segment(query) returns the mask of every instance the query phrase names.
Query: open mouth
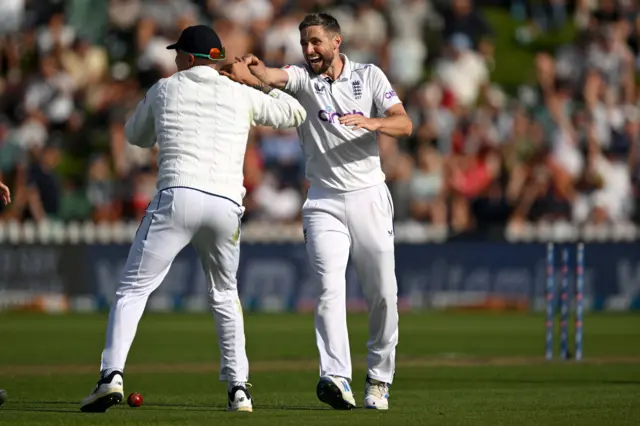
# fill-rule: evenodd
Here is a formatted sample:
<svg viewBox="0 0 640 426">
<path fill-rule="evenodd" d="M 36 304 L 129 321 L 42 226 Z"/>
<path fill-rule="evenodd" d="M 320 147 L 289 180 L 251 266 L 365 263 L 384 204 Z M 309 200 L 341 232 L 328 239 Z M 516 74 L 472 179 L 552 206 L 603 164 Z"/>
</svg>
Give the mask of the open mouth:
<svg viewBox="0 0 640 426">
<path fill-rule="evenodd" d="M 310 64 L 320 64 L 322 61 L 322 57 L 315 57 L 313 58 L 309 57 L 308 60 Z"/>
</svg>

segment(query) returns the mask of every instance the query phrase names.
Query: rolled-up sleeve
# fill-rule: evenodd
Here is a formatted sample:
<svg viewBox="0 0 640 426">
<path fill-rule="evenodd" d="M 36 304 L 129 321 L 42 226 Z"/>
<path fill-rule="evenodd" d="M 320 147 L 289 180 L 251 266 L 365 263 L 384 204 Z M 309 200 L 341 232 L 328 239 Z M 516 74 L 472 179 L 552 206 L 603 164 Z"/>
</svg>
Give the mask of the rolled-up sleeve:
<svg viewBox="0 0 640 426">
<path fill-rule="evenodd" d="M 292 96 L 278 89 L 274 89 L 267 95 L 255 89 L 244 86 L 249 100 L 252 113 L 252 124 L 270 126 L 274 128 L 289 128 L 299 126 L 307 117 L 306 111 L 302 105 Z"/>
<path fill-rule="evenodd" d="M 126 138 L 130 144 L 146 148 L 152 147 L 156 143 L 155 121 L 153 108 L 160 83 L 160 81 L 151 87 L 147 92 L 145 96 L 138 104 L 132 116 L 127 121 L 125 125 L 125 134 Z"/>
</svg>

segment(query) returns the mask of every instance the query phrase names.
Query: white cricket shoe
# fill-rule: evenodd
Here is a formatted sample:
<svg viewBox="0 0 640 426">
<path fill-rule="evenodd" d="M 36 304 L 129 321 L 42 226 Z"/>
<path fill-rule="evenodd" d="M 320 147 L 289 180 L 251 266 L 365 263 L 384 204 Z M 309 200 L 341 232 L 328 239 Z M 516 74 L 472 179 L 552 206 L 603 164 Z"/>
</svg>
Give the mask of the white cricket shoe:
<svg viewBox="0 0 640 426">
<path fill-rule="evenodd" d="M 317 396 L 319 400 L 331 406 L 332 408 L 342 410 L 350 410 L 356 406 L 355 400 L 348 380 L 342 377 L 334 376 L 321 376 L 317 385 Z"/>
<path fill-rule="evenodd" d="M 107 376 L 101 376 L 91 394 L 82 400 L 81 412 L 105 412 L 108 408 L 121 402 L 124 396 L 123 385 L 123 376 L 121 371 L 114 371 Z"/>
<path fill-rule="evenodd" d="M 246 387 L 242 386 L 234 386 L 228 393 L 228 410 L 231 411 L 252 412 L 252 398 Z M 250 387 L 251 385 L 247 383 L 247 387 Z"/>
<path fill-rule="evenodd" d="M 388 409 L 389 387 L 388 383 L 381 382 L 367 377 L 365 387 L 364 408 L 371 409 L 386 410 Z"/>
</svg>

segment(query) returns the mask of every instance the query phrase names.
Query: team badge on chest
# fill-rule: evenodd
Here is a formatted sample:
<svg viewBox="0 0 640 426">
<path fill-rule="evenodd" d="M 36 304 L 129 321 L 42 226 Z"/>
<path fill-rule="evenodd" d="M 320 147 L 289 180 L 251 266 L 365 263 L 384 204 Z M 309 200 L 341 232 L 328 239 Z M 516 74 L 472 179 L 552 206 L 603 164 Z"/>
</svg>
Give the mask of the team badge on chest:
<svg viewBox="0 0 640 426">
<path fill-rule="evenodd" d="M 353 95 L 357 100 L 362 98 L 362 88 L 361 83 L 359 80 L 355 80 L 351 82 Z"/>
</svg>

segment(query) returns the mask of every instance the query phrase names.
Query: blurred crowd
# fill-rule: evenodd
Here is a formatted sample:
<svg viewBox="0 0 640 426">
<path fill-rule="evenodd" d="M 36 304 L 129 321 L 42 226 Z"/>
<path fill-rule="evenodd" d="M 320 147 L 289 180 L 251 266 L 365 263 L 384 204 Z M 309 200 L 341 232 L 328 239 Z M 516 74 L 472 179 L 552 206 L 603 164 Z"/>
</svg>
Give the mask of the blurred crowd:
<svg viewBox="0 0 640 426">
<path fill-rule="evenodd" d="M 542 33 L 573 25 L 577 31 L 574 42 L 534 56 L 537 83 L 521 86 L 511 94 L 492 81 L 492 72 L 501 64 L 496 52 L 497 29 L 491 26 L 478 2 L 470 0 L 59 0 L 1 0 L 0 5 L 0 180 L 12 187 L 13 203 L 0 212 L 0 220 L 139 220 L 155 192 L 156 152 L 129 146 L 124 136 L 124 123 L 148 88 L 158 79 L 175 73 L 174 53 L 164 48 L 175 41 L 184 27 L 198 23 L 210 23 L 220 35 L 229 58 L 253 51 L 272 67 L 303 61 L 297 26 L 306 13 L 321 11 L 332 13 L 343 27 L 343 50 L 353 61 L 377 63 L 388 75 L 414 123 L 414 135 L 402 141 L 380 136 L 381 154 L 398 221 L 414 221 L 447 226 L 457 232 L 543 220 L 602 223 L 635 220 L 639 170 L 637 149 L 639 115 L 636 77 L 639 61 L 640 14 L 635 0 L 585 0 L 569 3 L 563 0 L 516 0 L 498 5 L 524 24 L 516 37 L 527 41 Z M 251 133 L 245 163 L 246 221 L 298 222 L 306 186 L 302 154 L 296 132 L 256 128 Z"/>
</svg>

